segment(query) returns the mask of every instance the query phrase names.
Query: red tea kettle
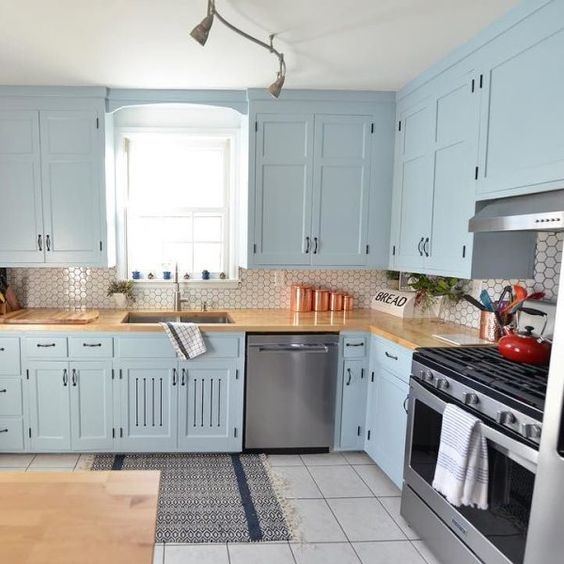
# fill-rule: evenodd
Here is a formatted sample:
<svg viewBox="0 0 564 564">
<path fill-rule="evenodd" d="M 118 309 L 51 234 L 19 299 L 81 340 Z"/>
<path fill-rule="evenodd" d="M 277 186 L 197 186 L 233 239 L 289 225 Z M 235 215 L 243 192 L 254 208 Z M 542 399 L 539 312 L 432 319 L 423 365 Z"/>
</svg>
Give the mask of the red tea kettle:
<svg viewBox="0 0 564 564">
<path fill-rule="evenodd" d="M 549 364 L 551 352 L 551 343 L 542 338 L 547 321 L 547 314 L 541 311 L 529 308 L 522 308 L 522 311 L 530 315 L 541 315 L 545 316 L 545 323 L 541 331 L 540 335 L 534 335 L 532 326 L 526 326 L 523 331 L 520 331 L 508 329 L 508 334 L 501 338 L 498 343 L 499 352 L 506 358 L 512 361 L 545 366 Z"/>
</svg>

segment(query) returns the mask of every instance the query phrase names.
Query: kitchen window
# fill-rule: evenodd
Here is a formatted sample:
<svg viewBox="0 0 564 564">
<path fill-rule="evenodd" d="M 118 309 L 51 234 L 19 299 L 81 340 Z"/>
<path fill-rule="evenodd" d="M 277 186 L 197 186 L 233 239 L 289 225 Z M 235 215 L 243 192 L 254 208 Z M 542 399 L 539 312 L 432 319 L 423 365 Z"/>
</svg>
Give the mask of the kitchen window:
<svg viewBox="0 0 564 564">
<path fill-rule="evenodd" d="M 228 135 L 187 134 L 180 132 L 146 132 L 128 133 L 123 135 L 124 164 L 127 189 L 123 204 L 124 216 L 125 261 L 130 279 L 133 271 L 140 271 L 145 281 L 151 272 L 156 279 L 162 279 L 164 271 L 173 271 L 176 263 L 181 277 L 188 273 L 191 279 L 199 279 L 203 270 L 209 271 L 212 278 L 218 278 L 222 272 L 228 277 L 234 273 L 232 241 L 233 197 L 233 137 Z"/>
</svg>

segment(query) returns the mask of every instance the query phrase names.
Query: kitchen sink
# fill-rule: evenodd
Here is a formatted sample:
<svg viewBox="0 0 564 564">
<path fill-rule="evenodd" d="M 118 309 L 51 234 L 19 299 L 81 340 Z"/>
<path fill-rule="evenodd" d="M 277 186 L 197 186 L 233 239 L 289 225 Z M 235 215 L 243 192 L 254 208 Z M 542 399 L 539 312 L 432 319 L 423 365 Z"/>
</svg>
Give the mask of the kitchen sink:
<svg viewBox="0 0 564 564">
<path fill-rule="evenodd" d="M 163 313 L 137 313 L 131 312 L 123 321 L 123 323 L 134 324 L 140 324 L 168 322 L 179 322 L 203 324 L 229 324 L 234 322 L 226 312 L 185 312 Z"/>
</svg>

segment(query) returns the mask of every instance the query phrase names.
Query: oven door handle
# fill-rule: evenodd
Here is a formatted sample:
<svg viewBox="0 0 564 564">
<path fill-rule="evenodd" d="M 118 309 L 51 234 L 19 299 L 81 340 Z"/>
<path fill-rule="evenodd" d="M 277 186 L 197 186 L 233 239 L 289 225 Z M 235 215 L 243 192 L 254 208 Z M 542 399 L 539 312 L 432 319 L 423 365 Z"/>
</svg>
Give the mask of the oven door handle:
<svg viewBox="0 0 564 564">
<path fill-rule="evenodd" d="M 538 451 L 520 442 L 513 439 L 482 422 L 481 423 L 482 435 L 488 440 L 493 443 L 492 448 L 501 447 L 502 452 L 518 463 L 522 465 L 536 474 L 536 468 L 538 460 Z M 426 389 L 411 378 L 410 387 L 410 400 L 409 408 L 410 416 L 413 416 L 412 402 L 418 400 L 424 403 L 429 407 L 442 414 L 448 402 L 446 402 Z"/>
</svg>

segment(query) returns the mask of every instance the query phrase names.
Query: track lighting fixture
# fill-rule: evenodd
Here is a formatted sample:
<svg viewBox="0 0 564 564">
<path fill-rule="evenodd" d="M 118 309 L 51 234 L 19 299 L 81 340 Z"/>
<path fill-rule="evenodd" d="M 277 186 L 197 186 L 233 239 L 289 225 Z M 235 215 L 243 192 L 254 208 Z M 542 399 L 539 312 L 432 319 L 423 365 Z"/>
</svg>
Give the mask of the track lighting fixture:
<svg viewBox="0 0 564 564">
<path fill-rule="evenodd" d="M 286 66 L 283 53 L 274 48 L 273 44 L 274 34 L 269 37 L 269 43 L 266 43 L 241 30 L 226 20 L 215 8 L 215 0 L 208 0 L 208 9 L 206 17 L 192 30 L 190 34 L 200 45 L 204 46 L 208 38 L 215 17 L 227 27 L 236 33 L 266 49 L 277 57 L 279 61 L 279 68 L 276 79 L 267 89 L 274 98 L 278 98 L 285 82 L 286 70 Z"/>
</svg>

